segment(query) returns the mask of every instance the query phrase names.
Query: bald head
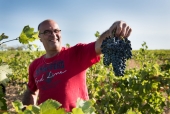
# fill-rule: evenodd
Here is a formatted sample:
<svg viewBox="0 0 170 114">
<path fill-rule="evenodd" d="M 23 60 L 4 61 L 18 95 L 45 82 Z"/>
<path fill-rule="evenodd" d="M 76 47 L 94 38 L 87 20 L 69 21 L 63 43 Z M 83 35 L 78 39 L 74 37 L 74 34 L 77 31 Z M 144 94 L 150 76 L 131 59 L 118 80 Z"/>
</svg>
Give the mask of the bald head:
<svg viewBox="0 0 170 114">
<path fill-rule="evenodd" d="M 49 23 L 52 22 L 57 24 L 54 20 L 49 19 L 42 21 L 38 26 L 38 30 L 40 30 L 41 25 L 45 23 Z"/>
</svg>

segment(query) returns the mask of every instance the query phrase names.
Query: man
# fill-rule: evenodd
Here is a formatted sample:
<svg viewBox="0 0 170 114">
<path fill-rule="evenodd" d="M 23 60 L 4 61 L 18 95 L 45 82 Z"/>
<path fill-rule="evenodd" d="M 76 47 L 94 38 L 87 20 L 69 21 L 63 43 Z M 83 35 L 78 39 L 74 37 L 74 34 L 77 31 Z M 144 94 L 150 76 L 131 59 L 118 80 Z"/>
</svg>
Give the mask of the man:
<svg viewBox="0 0 170 114">
<path fill-rule="evenodd" d="M 31 105 L 29 104 L 36 105 L 37 103 L 37 96 L 38 98 L 38 104 L 42 103 L 48 99 L 53 99 L 61 103 L 64 108 L 68 111 L 71 111 L 76 105 L 77 97 L 85 100 L 89 100 L 88 93 L 86 82 L 86 69 L 96 63 L 100 60 L 101 48 L 102 41 L 107 37 L 112 35 L 113 31 L 115 31 L 115 36 L 119 37 L 121 36 L 127 38 L 129 37 L 132 30 L 125 22 L 121 21 L 117 21 L 107 30 L 95 41 L 88 44 L 82 44 L 80 43 L 76 45 L 69 48 L 62 47 L 61 42 L 62 38 L 61 35 L 61 31 L 58 24 L 53 20 L 46 20 L 41 22 L 38 27 L 40 40 L 43 44 L 46 51 L 46 54 L 35 60 L 30 64 L 29 69 L 29 77 L 28 88 L 24 94 L 23 101 L 23 105 Z"/>
</svg>

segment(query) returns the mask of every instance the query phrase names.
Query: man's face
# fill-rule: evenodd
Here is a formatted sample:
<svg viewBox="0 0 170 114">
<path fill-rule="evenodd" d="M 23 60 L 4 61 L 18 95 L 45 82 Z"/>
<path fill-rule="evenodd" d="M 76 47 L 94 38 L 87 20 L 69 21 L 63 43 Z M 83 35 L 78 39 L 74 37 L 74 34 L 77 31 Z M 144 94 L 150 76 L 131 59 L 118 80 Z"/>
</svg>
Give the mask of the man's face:
<svg viewBox="0 0 170 114">
<path fill-rule="evenodd" d="M 57 23 L 51 20 L 52 21 L 48 21 L 41 24 L 39 30 L 39 36 L 40 40 L 43 44 L 45 49 L 47 52 L 50 51 L 60 51 L 61 47 L 61 32 Z"/>
</svg>

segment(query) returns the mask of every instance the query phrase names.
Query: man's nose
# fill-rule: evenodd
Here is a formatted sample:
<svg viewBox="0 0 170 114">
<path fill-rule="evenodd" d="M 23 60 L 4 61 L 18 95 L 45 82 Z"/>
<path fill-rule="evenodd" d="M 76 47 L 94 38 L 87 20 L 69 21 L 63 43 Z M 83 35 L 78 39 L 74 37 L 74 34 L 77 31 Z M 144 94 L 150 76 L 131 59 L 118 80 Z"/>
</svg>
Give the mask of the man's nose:
<svg viewBox="0 0 170 114">
<path fill-rule="evenodd" d="M 52 30 L 50 35 L 52 36 L 56 36 L 56 33 L 53 31 Z"/>
</svg>

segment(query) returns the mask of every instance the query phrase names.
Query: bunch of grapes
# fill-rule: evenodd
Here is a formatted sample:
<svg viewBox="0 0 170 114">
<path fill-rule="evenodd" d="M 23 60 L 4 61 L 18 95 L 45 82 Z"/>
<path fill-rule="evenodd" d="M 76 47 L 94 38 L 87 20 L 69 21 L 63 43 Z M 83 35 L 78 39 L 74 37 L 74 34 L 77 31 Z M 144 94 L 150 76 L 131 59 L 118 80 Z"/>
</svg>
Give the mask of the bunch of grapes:
<svg viewBox="0 0 170 114">
<path fill-rule="evenodd" d="M 105 66 L 109 66 L 112 63 L 113 70 L 115 74 L 115 76 L 123 76 L 125 72 L 126 64 L 126 60 L 130 59 L 132 57 L 132 53 L 131 42 L 126 38 L 120 38 L 122 39 L 115 37 L 108 37 L 104 40 L 103 41 L 101 47 L 102 50 L 101 50 L 104 55 L 103 62 L 103 63 Z"/>
</svg>

